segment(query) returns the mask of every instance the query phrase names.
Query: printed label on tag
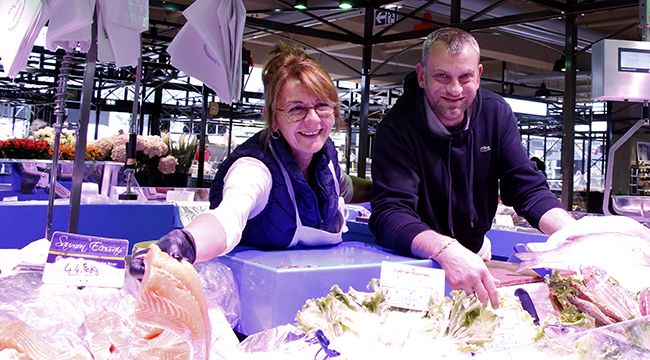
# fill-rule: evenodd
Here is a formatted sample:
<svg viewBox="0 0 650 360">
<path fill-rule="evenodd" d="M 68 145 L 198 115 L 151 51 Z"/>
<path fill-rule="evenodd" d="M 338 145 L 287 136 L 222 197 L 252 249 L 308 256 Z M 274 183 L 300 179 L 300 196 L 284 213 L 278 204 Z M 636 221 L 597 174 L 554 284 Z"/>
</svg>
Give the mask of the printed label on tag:
<svg viewBox="0 0 650 360">
<path fill-rule="evenodd" d="M 380 278 L 380 282 L 381 288 L 386 290 L 386 300 L 389 305 L 401 308 L 422 311 L 427 311 L 429 300 L 433 298 L 434 300 L 441 299 L 445 296 L 445 275 L 444 270 L 385 261 L 381 263 Z"/>
<path fill-rule="evenodd" d="M 125 258 L 128 251 L 128 240 L 96 237 L 62 232 L 54 232 L 43 274 L 43 283 L 58 284 L 78 286 L 113 287 L 119 288 L 124 285 L 126 270 L 126 263 Z"/>
</svg>

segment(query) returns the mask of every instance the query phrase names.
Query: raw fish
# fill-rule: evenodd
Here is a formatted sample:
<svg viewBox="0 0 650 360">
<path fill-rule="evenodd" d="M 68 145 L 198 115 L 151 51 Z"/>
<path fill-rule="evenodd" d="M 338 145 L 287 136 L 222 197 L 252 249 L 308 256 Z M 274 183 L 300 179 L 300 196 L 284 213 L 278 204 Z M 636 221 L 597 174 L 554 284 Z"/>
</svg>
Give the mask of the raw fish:
<svg viewBox="0 0 650 360">
<path fill-rule="evenodd" d="M 12 349 L 14 358 L 23 359 L 54 360 L 66 360 L 89 359 L 89 354 L 82 354 L 73 349 L 67 350 L 60 350 L 50 344 L 43 339 L 43 335 L 39 333 L 21 320 L 10 321 L 0 320 L 0 353 L 8 349 Z"/>
<path fill-rule="evenodd" d="M 95 360 L 124 359 L 188 359 L 190 355 L 190 348 L 188 343 L 172 332 L 139 323 L 127 316 L 111 311 L 99 311 L 86 316 L 83 326 L 84 337 Z"/>
<path fill-rule="evenodd" d="M 616 232 L 606 232 L 608 233 L 589 234 L 569 239 L 564 242 L 558 243 L 556 247 L 549 250 L 534 252 L 522 252 L 513 254 L 522 261 L 518 267 L 518 271 L 535 268 L 547 268 L 571 270 L 578 270 L 581 266 L 594 265 L 610 271 L 612 267 L 650 267 L 650 242 L 640 238 Z"/>
<path fill-rule="evenodd" d="M 211 339 L 211 330 L 206 301 L 198 274 L 192 265 L 185 261 L 179 261 L 170 257 L 167 253 L 161 251 L 156 245 L 152 243 L 145 258 L 145 272 L 142 282 L 138 308 L 135 314 L 137 320 L 171 331 L 191 345 L 191 360 L 208 359 Z"/>
</svg>

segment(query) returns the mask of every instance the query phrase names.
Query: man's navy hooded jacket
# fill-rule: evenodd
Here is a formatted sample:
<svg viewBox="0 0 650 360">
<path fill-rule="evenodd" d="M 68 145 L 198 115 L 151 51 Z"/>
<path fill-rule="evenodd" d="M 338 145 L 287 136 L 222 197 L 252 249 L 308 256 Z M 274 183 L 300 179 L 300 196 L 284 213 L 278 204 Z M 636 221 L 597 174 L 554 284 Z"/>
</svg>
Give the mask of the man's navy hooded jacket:
<svg viewBox="0 0 650 360">
<path fill-rule="evenodd" d="M 375 137 L 372 165 L 373 194 L 372 209 L 369 225 L 379 244 L 395 250 L 402 254 L 412 256 L 411 243 L 417 234 L 429 229 L 456 239 L 470 250 L 476 252 L 481 248 L 484 235 L 490 228 L 497 209 L 500 184 L 502 202 L 511 206 L 533 226 L 538 227 L 539 220 L 546 211 L 562 205 L 550 191 L 543 174 L 534 169 L 522 144 L 515 116 L 503 98 L 490 91 L 479 89 L 468 126 L 447 136 L 436 134 L 427 122 L 424 106 L 428 106 L 415 74 L 411 73 L 405 78 L 403 94 L 379 124 Z"/>
</svg>

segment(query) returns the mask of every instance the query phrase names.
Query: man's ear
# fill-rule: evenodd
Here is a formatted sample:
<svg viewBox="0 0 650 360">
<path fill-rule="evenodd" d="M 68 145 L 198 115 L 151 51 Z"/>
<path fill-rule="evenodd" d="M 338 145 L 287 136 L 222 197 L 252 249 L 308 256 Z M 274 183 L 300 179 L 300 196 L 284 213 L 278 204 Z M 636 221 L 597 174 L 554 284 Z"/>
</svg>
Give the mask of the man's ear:
<svg viewBox="0 0 650 360">
<path fill-rule="evenodd" d="M 425 69 L 423 65 L 419 62 L 418 62 L 416 66 L 416 70 L 418 82 L 419 86 L 424 89 L 425 87 Z"/>
</svg>

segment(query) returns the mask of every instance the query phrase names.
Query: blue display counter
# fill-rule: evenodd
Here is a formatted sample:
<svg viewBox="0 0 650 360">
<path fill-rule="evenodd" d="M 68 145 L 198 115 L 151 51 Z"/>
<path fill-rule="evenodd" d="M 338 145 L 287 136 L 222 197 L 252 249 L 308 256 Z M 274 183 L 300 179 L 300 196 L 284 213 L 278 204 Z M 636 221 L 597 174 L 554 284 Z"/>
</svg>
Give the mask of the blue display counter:
<svg viewBox="0 0 650 360">
<path fill-rule="evenodd" d="M 379 278 L 381 261 L 387 261 L 429 267 L 438 267 L 438 264 L 428 259 L 416 259 L 400 256 L 378 246 L 366 243 L 353 241 L 346 241 L 336 246 L 329 247 L 275 251 L 263 251 L 245 247 L 238 247 L 229 254 L 217 259 L 232 269 L 237 284 L 241 302 L 241 318 L 236 328 L 238 332 L 248 335 L 283 324 L 294 322 L 296 313 L 301 309 L 307 299 L 321 297 L 327 295 L 332 285 L 337 284 L 346 292 L 350 286 L 361 291 L 368 291 L 366 287 L 372 278 Z"/>
<path fill-rule="evenodd" d="M 491 241 L 492 245 L 492 259 L 504 261 L 508 260 L 514 251 L 514 246 L 518 243 L 545 242 L 549 236 L 541 233 L 524 232 L 490 229 L 487 234 Z M 353 220 L 347 220 L 348 232 L 343 234 L 344 241 L 357 241 L 369 243 L 374 243 L 374 237 L 372 233 L 369 229 L 367 223 Z"/>
<path fill-rule="evenodd" d="M 533 233 L 513 231 L 504 230 L 490 229 L 487 234 L 491 241 L 492 247 L 492 259 L 505 261 L 509 259 L 514 252 L 514 246 L 519 243 L 523 243 L 524 244 L 532 242 L 546 242 L 548 236 L 542 233 Z"/>
<path fill-rule="evenodd" d="M 148 203 L 92 204 L 81 204 L 78 233 L 104 237 L 128 239 L 130 243 L 129 250 L 137 242 L 157 239 L 173 229 L 179 226 L 178 213 L 175 205 L 167 203 L 152 202 Z M 20 248 L 37 239 L 44 237 L 47 209 L 47 202 L 39 201 L 37 202 L 13 202 L 0 204 L 0 248 Z M 67 231 L 69 219 L 69 205 L 54 205 L 52 227 L 53 231 Z"/>
</svg>

